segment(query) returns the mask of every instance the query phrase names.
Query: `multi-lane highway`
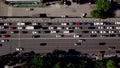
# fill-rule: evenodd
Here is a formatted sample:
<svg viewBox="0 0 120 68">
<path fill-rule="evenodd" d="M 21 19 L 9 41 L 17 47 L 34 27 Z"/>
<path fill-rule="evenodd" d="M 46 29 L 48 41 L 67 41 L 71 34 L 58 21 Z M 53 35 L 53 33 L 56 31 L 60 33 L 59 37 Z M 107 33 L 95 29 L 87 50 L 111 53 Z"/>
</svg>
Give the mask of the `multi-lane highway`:
<svg viewBox="0 0 120 68">
<path fill-rule="evenodd" d="M 74 49 L 81 52 L 86 53 L 92 54 L 96 54 L 100 51 L 105 51 L 105 54 L 115 54 L 116 50 L 120 50 L 120 45 L 119 47 L 120 41 L 120 25 L 118 20 L 118 23 L 115 23 L 115 21 L 109 21 L 111 22 L 104 20 L 91 20 L 87 21 L 83 19 L 84 20 L 80 20 L 76 19 L 76 21 L 71 21 L 71 19 L 66 21 L 65 19 L 61 21 L 58 19 L 56 19 L 53 21 L 49 19 L 40 19 L 42 18 L 33 21 L 32 18 L 26 19 L 20 18 L 12 18 L 14 19 L 10 19 L 0 20 L 0 43 L 2 45 L 0 48 L 0 55 L 15 52 L 17 47 L 21 47 L 25 49 L 21 51 L 23 52 L 34 51 L 38 53 L 44 53 L 51 52 L 56 49 L 68 51 L 70 49 Z M 81 42 L 77 41 L 81 39 L 85 39 L 85 42 L 82 42 L 81 45 L 75 46 L 75 43 L 79 43 Z M 26 29 L 27 26 L 31 26 L 35 28 L 33 29 Z M 7 39 L 10 41 L 6 42 L 1 42 L 1 40 L 5 40 L 3 39 Z M 48 44 L 44 46 L 40 46 L 40 43 L 46 43 Z M 38 36 L 34 38 L 32 37 L 36 35 Z M 102 45 L 100 45 L 100 43 L 105 43 Z M 18 24 L 18 23 L 23 23 L 19 25 Z M 1 32 L 4 31 L 5 31 L 5 33 Z M 15 33 L 13 32 L 16 31 Z M 39 33 L 34 33 L 37 32 Z M 26 21 L 27 20 L 27 23 Z M 12 24 L 9 24 L 10 23 Z M 61 36 L 62 35 L 64 36 Z"/>
</svg>

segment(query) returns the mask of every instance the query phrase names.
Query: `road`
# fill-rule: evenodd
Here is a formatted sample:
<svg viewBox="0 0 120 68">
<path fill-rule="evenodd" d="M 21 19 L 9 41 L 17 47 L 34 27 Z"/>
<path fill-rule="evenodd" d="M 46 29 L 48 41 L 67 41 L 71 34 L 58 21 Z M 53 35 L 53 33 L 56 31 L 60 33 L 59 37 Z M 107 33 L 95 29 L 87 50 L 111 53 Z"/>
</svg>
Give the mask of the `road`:
<svg viewBox="0 0 120 68">
<path fill-rule="evenodd" d="M 17 29 L 9 30 L 9 28 L 5 29 L 1 29 L 0 31 L 7 31 L 6 35 L 10 35 L 10 37 L 4 38 L 0 38 L 0 40 L 5 39 L 9 39 L 10 41 L 6 43 L 4 43 L 0 42 L 0 44 L 4 44 L 2 45 L 4 46 L 0 47 L 0 55 L 2 55 L 14 52 L 17 50 L 14 50 L 18 47 L 22 47 L 25 49 L 21 52 L 25 52 L 34 51 L 37 53 L 46 53 L 51 52 L 56 49 L 61 50 L 69 51 L 67 50 L 71 49 L 74 49 L 78 51 L 83 53 L 94 54 L 98 54 L 98 51 L 106 51 L 105 54 L 116 54 L 116 50 L 120 50 L 120 45 L 119 47 L 120 41 L 120 37 L 117 37 L 118 33 L 119 35 L 120 33 L 119 29 L 115 29 L 120 26 L 120 24 L 115 24 L 115 21 L 119 21 L 120 19 L 116 18 L 117 19 L 110 20 L 111 21 L 108 23 L 112 23 L 109 25 L 92 25 L 92 27 L 95 27 L 95 29 L 89 29 L 87 28 L 91 26 L 86 25 L 61 25 L 62 22 L 66 23 L 73 22 L 74 19 L 74 22 L 85 22 L 94 23 L 101 22 L 103 21 L 108 22 L 109 20 L 107 19 L 103 20 L 87 19 L 85 18 L 81 20 L 81 18 L 62 18 L 56 18 L 53 20 L 52 18 L 51 20 L 46 18 L 40 19 L 42 18 L 7 18 L 9 19 L 0 20 L 0 23 L 11 23 L 13 24 L 8 27 L 21 27 L 16 24 L 19 22 L 32 22 L 41 23 L 42 27 L 51 27 L 55 26 L 60 27 L 64 27 L 64 29 L 58 30 L 61 32 L 57 33 L 44 33 L 44 31 L 49 30 L 47 31 L 56 30 L 58 29 L 41 29 L 43 28 L 31 30 L 23 29 Z M 72 33 L 63 33 L 63 31 L 67 30 L 66 27 L 81 27 L 83 28 L 78 30 L 76 29 L 72 29 L 75 31 Z M 41 31 L 41 33 L 36 35 L 40 35 L 40 38 L 32 38 L 33 34 L 32 35 L 32 31 Z M 87 40 L 80 45 L 81 46 L 75 46 L 74 44 L 80 39 L 85 39 Z M 12 31 L 25 31 L 29 32 L 25 34 L 16 33 L 18 34 L 11 34 Z M 97 34 L 97 37 L 90 37 L 91 34 L 94 34 L 92 31 L 99 31 L 99 33 L 95 33 L 96 36 Z M 115 37 L 103 37 L 100 35 L 109 35 L 111 34 L 115 34 Z M 74 36 L 75 34 L 79 34 L 83 36 L 79 38 L 73 38 L 73 34 Z M 56 37 L 56 35 L 60 34 L 63 34 L 64 36 L 65 37 L 57 38 Z M 117 47 L 116 48 L 115 50 L 111 50 L 107 49 L 111 46 Z M 106 45 L 102 46 L 99 45 L 100 42 L 106 42 Z M 45 46 L 40 46 L 40 43 L 47 43 L 47 45 Z M 115 31 L 115 33 L 109 33 L 106 31 Z M 110 29 L 108 29 L 106 28 L 111 26 L 115 28 Z M 82 33 L 82 31 L 86 31 L 85 30 L 90 32 L 88 33 Z M 106 27 L 103 29 L 98 29 L 98 27 L 104 27 L 102 26 Z M 105 31 L 108 33 L 100 33 L 100 31 Z M 50 22 L 53 24 L 51 25 L 47 25 L 48 22 Z M 32 26 L 31 24 L 27 26 Z M 23 27 L 27 27 L 25 26 L 20 26 Z M 2 34 L 0 34 L 0 35 L 4 35 Z"/>
</svg>

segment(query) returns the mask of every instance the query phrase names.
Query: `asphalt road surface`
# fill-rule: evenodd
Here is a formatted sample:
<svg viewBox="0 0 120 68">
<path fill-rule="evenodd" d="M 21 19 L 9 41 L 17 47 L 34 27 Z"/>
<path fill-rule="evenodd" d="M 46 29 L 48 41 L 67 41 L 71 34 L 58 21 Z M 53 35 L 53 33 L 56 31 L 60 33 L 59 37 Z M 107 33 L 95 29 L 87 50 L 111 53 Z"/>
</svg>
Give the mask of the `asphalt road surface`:
<svg viewBox="0 0 120 68">
<path fill-rule="evenodd" d="M 0 23 L 12 23 L 12 25 L 0 25 L 1 28 L 5 26 L 8 26 L 8 28 L 4 29 L 0 29 L 0 31 L 4 31 L 8 32 L 4 34 L 0 34 L 1 36 L 0 41 L 3 39 L 9 39 L 9 42 L 0 42 L 0 44 L 4 45 L 0 47 L 0 55 L 2 55 L 10 53 L 15 52 L 17 47 L 23 47 L 24 49 L 24 50 L 20 52 L 24 52 L 35 51 L 37 53 L 46 53 L 51 52 L 56 49 L 61 50 L 69 51 L 67 50 L 71 49 L 75 49 L 75 50 L 83 53 L 94 54 L 98 54 L 98 51 L 106 51 L 105 54 L 116 54 L 116 50 L 120 50 L 120 45 L 119 47 L 120 41 L 120 37 L 118 36 L 120 33 L 120 29 L 117 29 L 115 28 L 120 26 L 120 24 L 115 24 L 115 22 L 108 22 L 107 20 L 107 23 L 111 23 L 107 25 L 105 24 L 99 25 L 95 25 L 95 23 L 99 23 L 104 21 L 97 20 L 99 21 L 91 21 L 87 22 L 83 21 L 74 21 L 75 24 L 73 25 L 61 25 L 61 23 L 70 23 L 71 21 L 70 19 L 69 22 L 56 22 L 51 21 L 52 24 L 53 25 L 49 25 L 46 23 L 50 22 L 50 20 L 42 21 L 35 20 L 32 22 L 26 19 L 27 21 L 27 22 L 20 18 L 16 19 L 12 18 L 14 19 L 11 19 L 1 20 Z M 42 28 L 30 30 L 24 29 L 16 29 L 19 27 L 34 26 L 32 25 L 18 25 L 16 24 L 20 22 L 25 23 L 25 22 L 36 23 L 41 23 Z M 49 29 L 49 27 L 64 27 L 64 29 L 59 29 L 59 33 L 44 33 L 44 31 L 51 31 L 58 30 L 58 29 Z M 82 29 L 69 29 L 69 30 L 73 30 L 75 32 L 69 33 L 62 33 L 67 30 L 66 28 L 68 27 L 82 27 Z M 41 31 L 41 33 L 35 35 L 40 35 L 40 38 L 33 38 L 31 37 L 35 34 L 32 34 L 32 31 Z M 85 39 L 86 41 L 80 44 L 82 45 L 79 46 L 75 46 L 74 44 L 80 39 Z M 13 31 L 19 31 L 19 32 L 23 31 L 27 31 L 27 33 L 18 33 L 14 34 L 10 33 Z M 64 36 L 65 37 L 56 38 L 56 34 L 57 35 L 59 34 L 63 34 Z M 82 36 L 78 38 L 74 38 L 73 36 L 77 34 L 82 35 Z M 92 23 L 93 25 L 82 24 L 78 24 L 78 22 L 81 23 Z M 106 44 L 102 46 L 99 45 L 100 42 L 105 42 Z M 40 46 L 40 43 L 47 43 L 47 45 L 45 46 Z M 114 47 L 116 48 L 112 50 L 108 49 L 110 47 Z M 88 29 L 88 27 L 95 27 L 95 29 Z M 3 35 L 10 35 L 10 37 L 3 37 Z M 90 35 L 97 35 L 97 37 L 90 37 Z M 17 27 L 14 29 L 10 29 L 10 27 Z M 88 33 L 84 33 L 81 31 L 88 31 Z M 42 27 L 48 27 L 47 29 L 43 29 Z M 92 31 L 97 31 L 97 33 L 92 33 Z M 104 37 L 107 35 L 109 37 Z M 115 36 L 110 36 L 113 35 Z M 107 33 L 104 33 L 105 32 Z"/>
</svg>

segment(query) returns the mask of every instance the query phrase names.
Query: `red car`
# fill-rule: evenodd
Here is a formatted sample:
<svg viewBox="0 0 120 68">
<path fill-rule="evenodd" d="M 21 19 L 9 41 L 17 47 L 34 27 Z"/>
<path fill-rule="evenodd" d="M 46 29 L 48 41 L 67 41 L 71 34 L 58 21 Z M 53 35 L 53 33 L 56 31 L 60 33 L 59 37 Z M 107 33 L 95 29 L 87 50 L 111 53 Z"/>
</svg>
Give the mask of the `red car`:
<svg viewBox="0 0 120 68">
<path fill-rule="evenodd" d="M 7 29 L 12 30 L 13 30 L 13 27 L 10 27 Z"/>
<path fill-rule="evenodd" d="M 0 36 L 3 38 L 4 38 L 8 37 L 5 35 Z"/>
<path fill-rule="evenodd" d="M 76 22 L 76 26 L 80 26 L 80 22 Z"/>
</svg>

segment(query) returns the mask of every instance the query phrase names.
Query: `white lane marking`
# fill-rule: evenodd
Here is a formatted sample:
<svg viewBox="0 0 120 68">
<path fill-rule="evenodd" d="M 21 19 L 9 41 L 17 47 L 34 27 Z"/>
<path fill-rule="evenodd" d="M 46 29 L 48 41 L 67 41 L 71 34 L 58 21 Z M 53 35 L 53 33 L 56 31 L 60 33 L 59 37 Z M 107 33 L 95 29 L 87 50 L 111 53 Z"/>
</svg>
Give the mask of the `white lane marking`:
<svg viewBox="0 0 120 68">
<path fill-rule="evenodd" d="M 116 39 L 120 40 L 120 38 L 19 38 L 22 39 L 34 39 L 32 40 L 39 39 Z M 20 39 L 18 38 L 0 38 L 1 39 Z"/>
</svg>

